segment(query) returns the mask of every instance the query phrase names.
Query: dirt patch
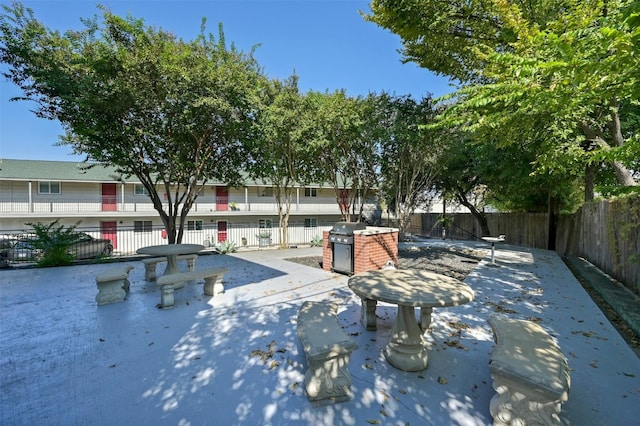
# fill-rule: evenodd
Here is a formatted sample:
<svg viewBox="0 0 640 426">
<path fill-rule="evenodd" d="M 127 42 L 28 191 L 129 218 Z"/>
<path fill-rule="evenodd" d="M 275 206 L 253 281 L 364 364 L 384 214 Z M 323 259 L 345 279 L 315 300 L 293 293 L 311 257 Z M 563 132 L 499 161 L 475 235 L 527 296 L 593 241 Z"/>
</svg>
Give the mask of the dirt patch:
<svg viewBox="0 0 640 426">
<path fill-rule="evenodd" d="M 449 276 L 463 281 L 469 273 L 475 268 L 478 263 L 485 255 L 484 251 L 466 249 L 462 248 L 414 247 L 405 249 L 399 249 L 399 256 L 398 269 L 417 269 L 430 271 Z M 322 268 L 322 256 L 309 256 L 305 257 L 288 258 L 286 260 L 312 267 L 318 268 Z"/>
</svg>

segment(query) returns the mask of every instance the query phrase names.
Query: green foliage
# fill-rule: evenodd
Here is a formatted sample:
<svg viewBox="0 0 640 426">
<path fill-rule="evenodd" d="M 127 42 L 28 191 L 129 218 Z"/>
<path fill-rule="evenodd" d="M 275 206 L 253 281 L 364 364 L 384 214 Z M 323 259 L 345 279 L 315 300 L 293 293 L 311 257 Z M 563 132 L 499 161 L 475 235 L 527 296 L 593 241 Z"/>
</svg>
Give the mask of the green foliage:
<svg viewBox="0 0 640 426">
<path fill-rule="evenodd" d="M 236 243 L 232 241 L 223 241 L 218 244 L 215 248 L 218 253 L 223 254 L 233 253 L 237 251 L 238 248 Z"/>
<path fill-rule="evenodd" d="M 356 220 L 362 216 L 363 207 L 371 189 L 376 187 L 378 182 L 377 170 L 379 166 L 379 146 L 375 131 L 376 124 L 371 121 L 371 104 L 368 99 L 349 97 L 343 89 L 330 93 L 308 92 L 307 101 L 314 116 L 314 127 L 312 137 L 309 141 L 312 150 L 311 154 L 314 161 L 316 175 L 320 182 L 328 182 L 334 189 L 337 201 L 344 221 L 351 221 L 353 216 Z"/>
<path fill-rule="evenodd" d="M 304 96 L 298 92 L 298 77 L 294 75 L 285 81 L 271 80 L 266 88 L 258 122 L 259 132 L 252 147 L 254 160 L 249 171 L 255 178 L 264 180 L 272 184 L 279 214 L 280 246 L 288 247 L 288 223 L 291 205 L 294 197 L 294 186 L 303 184 L 313 181 L 312 166 L 314 159 L 310 154 L 308 142 L 314 116 L 310 113 Z"/>
<path fill-rule="evenodd" d="M 59 266 L 66 266 L 71 264 L 75 257 L 69 253 L 71 247 L 79 241 L 78 235 L 75 231 L 76 226 L 65 227 L 64 225 L 58 225 L 59 219 L 49 224 L 35 223 L 27 223 L 26 225 L 31 226 L 36 237 L 30 241 L 31 245 L 36 249 L 42 251 L 42 256 L 38 261 L 38 266 L 42 267 Z"/>
<path fill-rule="evenodd" d="M 433 195 L 431 191 L 442 162 L 441 154 L 444 143 L 443 132 L 434 130 L 424 131 L 424 125 L 431 122 L 437 113 L 429 96 L 417 101 L 408 96 L 399 96 L 383 94 L 374 99 L 375 103 L 370 116 L 377 125 L 377 136 L 381 144 L 380 169 L 380 196 L 385 199 L 385 203 L 398 219 L 398 225 L 402 234 L 406 232 L 410 224 L 411 216 L 416 208 L 426 205 Z M 375 123 L 369 128 L 376 128 Z"/>
<path fill-rule="evenodd" d="M 67 132 L 61 143 L 70 145 L 74 153 L 84 155 L 91 161 L 116 166 L 123 180 L 134 174 L 145 187 L 167 230 L 169 243 L 181 242 L 185 217 L 208 180 L 236 183 L 241 179 L 239 172 L 249 158 L 244 144 L 254 136 L 258 105 L 257 94 L 265 84 L 260 68 L 252 56 L 226 47 L 221 26 L 218 39 L 203 33 L 188 42 L 160 29 L 145 26 L 142 19 L 116 17 L 103 7 L 102 19 L 85 20 L 86 29 L 61 33 L 47 29 L 33 17 L 32 12 L 15 2 L 12 7 L 3 6 L 6 14 L 0 15 L 0 60 L 9 66 L 4 75 L 25 92 L 22 98 L 36 101 L 38 116 L 59 121 Z"/>
<path fill-rule="evenodd" d="M 596 170 L 596 183 L 607 173 L 615 177 L 618 186 L 632 186 L 637 184 L 628 169 L 637 170 L 640 146 L 637 108 L 640 95 L 640 56 L 639 3 L 629 0 L 588 0 L 583 2 L 538 0 L 530 2 L 471 0 L 467 2 L 443 2 L 435 0 L 409 0 L 401 2 L 374 0 L 372 6 L 373 14 L 365 18 L 401 35 L 405 58 L 438 73 L 450 76 L 463 84 L 456 93 L 441 99 L 448 106 L 432 128 L 461 129 L 477 142 L 495 150 L 511 146 L 516 150 L 521 148 L 530 157 L 527 178 L 518 181 L 521 189 L 545 186 L 567 201 L 580 189 L 579 178 L 584 180 L 584 187 L 588 188 L 589 170 Z M 517 191 L 512 190 L 504 196 L 517 196 Z M 486 182 L 490 191 L 496 193 L 491 182 Z M 601 163 L 607 163 L 609 167 L 596 167 Z"/>
<path fill-rule="evenodd" d="M 311 246 L 314 247 L 322 247 L 323 240 L 322 236 L 318 235 L 315 235 L 311 241 Z"/>
</svg>

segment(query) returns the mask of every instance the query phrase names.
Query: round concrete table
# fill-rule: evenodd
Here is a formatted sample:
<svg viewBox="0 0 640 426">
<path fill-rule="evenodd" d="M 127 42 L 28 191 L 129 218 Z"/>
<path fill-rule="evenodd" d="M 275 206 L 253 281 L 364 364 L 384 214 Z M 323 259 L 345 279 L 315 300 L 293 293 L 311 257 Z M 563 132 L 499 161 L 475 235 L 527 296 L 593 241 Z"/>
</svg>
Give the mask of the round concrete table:
<svg viewBox="0 0 640 426">
<path fill-rule="evenodd" d="M 404 371 L 421 371 L 427 367 L 428 359 L 427 351 L 423 344 L 421 331 L 415 317 L 414 307 L 421 307 L 421 325 L 423 330 L 427 329 L 430 322 L 433 308 L 460 305 L 472 301 L 475 293 L 469 286 L 454 278 L 426 271 L 410 270 L 376 270 L 362 273 L 348 278 L 348 287 L 362 299 L 362 320 L 367 330 L 375 330 L 375 311 L 377 300 L 398 305 L 398 311 L 390 340 L 384 351 L 385 358 L 393 366 Z"/>
<path fill-rule="evenodd" d="M 158 245 L 143 247 L 137 250 L 137 254 L 146 254 L 156 256 L 162 256 L 167 258 L 167 266 L 163 275 L 174 274 L 179 272 L 177 261 L 177 257 L 180 255 L 197 253 L 205 248 L 203 245 L 193 244 L 169 244 L 167 245 Z"/>
</svg>

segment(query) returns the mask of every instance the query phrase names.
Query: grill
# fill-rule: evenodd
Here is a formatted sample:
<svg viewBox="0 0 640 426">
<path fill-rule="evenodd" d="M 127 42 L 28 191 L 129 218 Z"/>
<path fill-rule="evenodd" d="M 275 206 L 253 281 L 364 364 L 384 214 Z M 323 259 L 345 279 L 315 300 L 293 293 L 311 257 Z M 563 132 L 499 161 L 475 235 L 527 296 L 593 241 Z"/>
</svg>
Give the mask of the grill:
<svg viewBox="0 0 640 426">
<path fill-rule="evenodd" d="M 333 244 L 333 248 L 332 271 L 339 272 L 351 275 L 354 271 L 354 239 L 353 235 L 355 230 L 362 230 L 366 229 L 366 224 L 361 222 L 357 223 L 353 222 L 337 222 L 329 232 L 329 242 Z"/>
</svg>

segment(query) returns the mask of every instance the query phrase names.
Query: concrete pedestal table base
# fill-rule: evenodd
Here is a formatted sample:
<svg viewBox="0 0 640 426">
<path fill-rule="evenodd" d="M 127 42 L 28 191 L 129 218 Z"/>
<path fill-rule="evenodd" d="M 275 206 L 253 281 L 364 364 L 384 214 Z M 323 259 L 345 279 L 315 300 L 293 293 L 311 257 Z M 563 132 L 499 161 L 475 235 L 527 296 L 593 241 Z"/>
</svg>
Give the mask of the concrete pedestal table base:
<svg viewBox="0 0 640 426">
<path fill-rule="evenodd" d="M 405 371 L 418 371 L 426 369 L 428 360 L 427 351 L 423 345 L 421 328 L 426 331 L 429 326 L 433 307 L 455 306 L 473 301 L 474 293 L 471 288 L 459 280 L 446 276 L 425 271 L 411 270 L 377 270 L 354 275 L 348 279 L 348 287 L 362 299 L 361 319 L 367 330 L 376 330 L 375 310 L 377 301 L 398 304 L 398 312 L 390 340 L 384 351 L 385 358 L 392 366 Z M 414 307 L 422 308 L 419 327 L 415 317 Z"/>
<path fill-rule="evenodd" d="M 410 306 L 398 305 L 398 314 L 392 331 L 391 338 L 384 351 L 385 358 L 393 366 L 404 371 L 420 371 L 426 369 L 428 361 L 428 354 L 422 340 L 422 332 L 417 323 L 415 317 L 414 307 Z"/>
<path fill-rule="evenodd" d="M 166 257 L 167 265 L 163 275 L 168 275 L 178 273 L 180 272 L 177 261 L 179 256 L 182 255 L 194 254 L 204 249 L 204 246 L 196 244 L 169 244 L 167 245 L 159 245 L 143 247 L 138 249 L 136 253 L 164 257 Z"/>
<path fill-rule="evenodd" d="M 505 235 L 501 235 L 497 237 L 482 237 L 483 240 L 491 243 L 491 265 L 494 266 L 498 266 L 495 261 L 495 244 L 498 242 L 504 242 L 505 240 Z"/>
</svg>

